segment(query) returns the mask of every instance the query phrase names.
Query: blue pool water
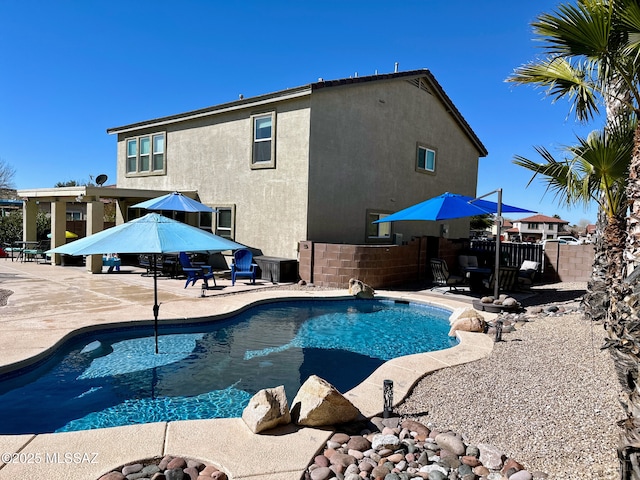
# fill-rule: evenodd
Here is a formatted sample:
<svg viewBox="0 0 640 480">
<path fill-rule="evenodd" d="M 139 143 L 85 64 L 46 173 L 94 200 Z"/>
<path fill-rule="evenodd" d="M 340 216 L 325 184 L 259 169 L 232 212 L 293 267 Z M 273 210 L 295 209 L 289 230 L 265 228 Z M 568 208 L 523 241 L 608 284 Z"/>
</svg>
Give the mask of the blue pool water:
<svg viewBox="0 0 640 480">
<path fill-rule="evenodd" d="M 46 361 L 36 367 L 0 376 L 0 434 L 38 433 L 79 430 L 142 423 L 188 419 L 238 417 L 252 396 L 260 389 L 284 385 L 290 402 L 302 383 L 312 374 L 323 377 L 343 393 L 359 384 L 384 362 L 394 357 L 452 347 L 457 341 L 447 336 L 449 311 L 434 307 L 381 300 L 336 300 L 332 301 L 284 301 L 255 307 L 226 320 L 160 327 L 159 354 L 155 354 L 153 332 L 147 327 L 129 327 L 80 335 L 70 340 Z"/>
</svg>

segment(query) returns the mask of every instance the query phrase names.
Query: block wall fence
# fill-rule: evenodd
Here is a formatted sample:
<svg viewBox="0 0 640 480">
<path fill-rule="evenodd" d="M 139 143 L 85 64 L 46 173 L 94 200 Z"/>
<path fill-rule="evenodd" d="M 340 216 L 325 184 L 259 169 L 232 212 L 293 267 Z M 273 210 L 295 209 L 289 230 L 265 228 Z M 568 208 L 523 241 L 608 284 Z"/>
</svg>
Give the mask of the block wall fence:
<svg viewBox="0 0 640 480">
<path fill-rule="evenodd" d="M 405 285 L 415 282 L 429 280 L 431 276 L 428 261 L 430 257 L 443 258 L 447 263 L 452 273 L 456 272 L 458 255 L 462 249 L 460 243 L 443 238 L 438 238 L 436 244 L 437 252 L 433 252 L 433 237 L 416 237 L 405 245 L 358 245 L 315 243 L 310 241 L 301 241 L 299 248 L 299 277 L 306 282 L 332 288 L 347 288 L 350 279 L 355 278 L 375 288 L 386 288 Z M 591 275 L 594 250 L 593 245 L 561 245 L 551 242 L 545 249 L 544 268 L 541 278 L 543 282 L 587 282 Z M 429 239 L 431 243 L 431 248 L 427 247 Z"/>
<path fill-rule="evenodd" d="M 375 288 L 398 286 L 427 278 L 426 240 L 422 238 L 417 238 L 405 245 L 356 245 L 316 243 L 308 241 L 300 242 L 299 261 L 299 277 L 308 283 L 334 288 L 347 288 L 350 278 L 356 278 Z"/>
</svg>

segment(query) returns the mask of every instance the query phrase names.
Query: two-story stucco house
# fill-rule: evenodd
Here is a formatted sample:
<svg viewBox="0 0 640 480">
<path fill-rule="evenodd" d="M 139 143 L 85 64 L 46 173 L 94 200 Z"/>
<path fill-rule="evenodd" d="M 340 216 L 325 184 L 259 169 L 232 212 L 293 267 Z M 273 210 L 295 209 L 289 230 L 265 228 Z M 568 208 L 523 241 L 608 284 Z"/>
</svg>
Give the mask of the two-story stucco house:
<svg viewBox="0 0 640 480">
<path fill-rule="evenodd" d="M 538 214 L 532 216 L 513 221 L 514 231 L 518 233 L 523 241 L 542 241 L 548 239 L 555 239 L 562 232 L 562 228 L 570 223 L 558 218 Z"/>
<path fill-rule="evenodd" d="M 192 111 L 108 129 L 107 133 L 117 135 L 117 187 L 127 189 L 198 191 L 199 200 L 219 210 L 213 219 L 201 218 L 201 226 L 211 226 L 214 232 L 263 251 L 265 255 L 295 258 L 299 240 L 355 244 L 393 242 L 391 224 L 371 225 L 373 220 L 446 191 L 475 195 L 479 158 L 487 154 L 486 149 L 429 71 L 417 70 L 389 74 L 325 81 Z M 403 235 L 426 234 L 438 235 L 439 225 L 403 225 Z M 468 236 L 468 221 L 449 222 L 449 236 Z M 124 217 L 134 214 L 121 205 Z"/>
</svg>

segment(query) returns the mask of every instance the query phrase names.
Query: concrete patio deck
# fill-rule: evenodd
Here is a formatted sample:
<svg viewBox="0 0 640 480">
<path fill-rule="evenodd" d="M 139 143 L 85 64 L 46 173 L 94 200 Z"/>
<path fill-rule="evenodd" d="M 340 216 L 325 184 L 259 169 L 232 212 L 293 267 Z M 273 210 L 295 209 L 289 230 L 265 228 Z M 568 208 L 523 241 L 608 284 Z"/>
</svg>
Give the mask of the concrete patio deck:
<svg viewBox="0 0 640 480">
<path fill-rule="evenodd" d="M 121 465 L 138 460 L 167 455 L 180 455 L 217 465 L 233 479 L 249 479 L 299 480 L 311 460 L 333 433 L 328 430 L 288 426 L 258 435 L 253 435 L 240 418 L 167 422 L 64 433 L 32 435 L 0 435 L 0 479 L 24 478 L 77 479 L 93 480 Z M 6 306 L 0 307 L 0 373 L 28 364 L 46 355 L 74 331 L 117 322 L 152 322 L 153 280 L 135 267 L 123 267 L 120 273 L 90 274 L 82 267 L 59 267 L 32 262 L 20 263 L 0 258 L 0 288 L 13 291 Z M 161 322 L 174 323 L 181 320 L 232 314 L 258 302 L 289 298 L 349 297 L 347 290 L 295 290 L 273 289 L 270 282 L 258 280 L 255 286 L 242 281 L 232 287 L 229 280 L 218 280 L 218 289 L 208 290 L 202 299 L 199 286 L 184 289 L 184 281 L 160 277 L 158 283 Z M 366 417 L 380 414 L 383 380 L 389 378 L 394 380 L 394 401 L 399 403 L 421 377 L 434 370 L 483 358 L 491 353 L 493 342 L 487 335 L 461 332 L 459 345 L 450 349 L 398 358 L 385 363 L 360 385 L 344 394 Z M 434 304 L 452 309 L 469 306 L 469 301 L 450 295 L 431 295 L 426 291 L 407 292 L 377 291 L 376 295 Z M 296 392 L 287 392 L 291 400 Z"/>
</svg>

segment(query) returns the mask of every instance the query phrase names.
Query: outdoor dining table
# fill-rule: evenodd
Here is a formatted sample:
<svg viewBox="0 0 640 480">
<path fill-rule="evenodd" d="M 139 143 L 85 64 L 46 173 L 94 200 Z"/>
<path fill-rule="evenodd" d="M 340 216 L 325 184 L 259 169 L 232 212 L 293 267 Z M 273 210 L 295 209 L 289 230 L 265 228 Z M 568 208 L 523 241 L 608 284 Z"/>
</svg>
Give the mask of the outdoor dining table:
<svg viewBox="0 0 640 480">
<path fill-rule="evenodd" d="M 471 291 L 481 291 L 483 287 L 483 281 L 491 276 L 492 270 L 491 268 L 477 267 L 466 267 L 464 270 L 469 280 L 469 287 Z"/>
</svg>

